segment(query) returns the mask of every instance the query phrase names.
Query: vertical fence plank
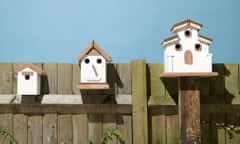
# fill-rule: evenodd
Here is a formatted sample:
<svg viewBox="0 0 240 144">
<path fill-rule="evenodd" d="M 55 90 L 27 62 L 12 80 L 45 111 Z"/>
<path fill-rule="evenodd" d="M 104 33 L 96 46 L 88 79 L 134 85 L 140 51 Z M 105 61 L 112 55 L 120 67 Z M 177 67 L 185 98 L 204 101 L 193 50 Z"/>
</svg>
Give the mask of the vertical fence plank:
<svg viewBox="0 0 240 144">
<path fill-rule="evenodd" d="M 87 115 L 85 114 L 76 114 L 72 116 L 73 120 L 73 144 L 82 144 L 87 143 L 88 133 L 88 126 Z"/>
<path fill-rule="evenodd" d="M 225 99 L 225 103 L 231 103 L 236 104 L 240 102 L 240 99 L 238 91 L 238 65 L 234 64 L 225 64 L 225 72 L 224 70 L 225 76 L 225 95 L 226 95 Z"/>
<path fill-rule="evenodd" d="M 170 115 L 166 117 L 167 131 L 167 144 L 175 144 L 179 143 L 179 135 L 178 126 L 179 128 L 178 120 L 178 116 L 176 115 Z"/>
<path fill-rule="evenodd" d="M 102 135 L 102 114 L 88 114 L 88 139 L 94 143 L 101 143 L 100 140 L 100 139 Z"/>
<path fill-rule="evenodd" d="M 166 116 L 164 115 L 153 115 L 152 118 L 152 143 L 155 144 L 166 144 L 166 135 L 167 137 L 166 132 Z"/>
<path fill-rule="evenodd" d="M 151 95 L 148 103 L 151 105 L 162 104 L 166 104 L 165 97 L 166 97 L 165 94 L 165 89 L 164 85 L 159 76 L 160 76 L 160 75 L 163 71 L 163 65 L 161 64 L 148 64 L 148 65 L 150 72 L 150 95 Z"/>
<path fill-rule="evenodd" d="M 76 87 L 77 83 L 81 82 L 80 81 L 80 65 L 78 64 L 73 64 L 73 75 L 72 84 L 73 94 L 80 94 L 80 90 L 77 88 Z"/>
<path fill-rule="evenodd" d="M 146 80 L 146 64 L 144 60 L 135 60 L 131 62 L 131 66 L 132 86 L 132 105 L 133 113 L 132 112 L 133 119 L 133 143 L 140 144 L 147 144 L 148 142 L 148 125 L 147 116 L 148 118 L 147 109 L 147 99 Z"/>
<path fill-rule="evenodd" d="M 1 128 L 11 135 L 12 135 L 12 126 L 13 128 L 12 123 L 12 114 L 0 114 L 0 128 Z M 0 142 L 2 142 L 7 143 L 6 138 L 3 137 L 5 136 L 0 135 Z"/>
<path fill-rule="evenodd" d="M 57 88 L 58 78 L 57 80 L 58 76 L 58 67 L 57 63 L 44 63 L 43 65 L 43 69 L 46 74 L 47 79 L 43 85 L 47 90 L 49 94 L 57 94 L 58 88 L 57 90 L 58 86 Z"/>
<path fill-rule="evenodd" d="M 13 136 L 15 140 L 16 140 L 18 144 L 27 144 L 27 136 L 28 138 L 27 133 L 27 116 L 26 116 L 23 114 L 15 114 L 13 117 Z"/>
<path fill-rule="evenodd" d="M 131 69 L 130 64 L 117 64 L 116 66 L 118 75 L 117 88 L 117 93 L 120 94 L 131 94 Z"/>
<path fill-rule="evenodd" d="M 58 94 L 72 94 L 72 65 L 70 64 L 58 64 Z"/>
<path fill-rule="evenodd" d="M 57 144 L 57 114 L 45 114 L 43 117 L 43 144 Z"/>
<path fill-rule="evenodd" d="M 0 63 L 0 83 L 1 81 L 0 86 L 0 94 L 11 94 L 13 93 L 12 89 L 13 91 L 12 84 L 13 68 L 12 63 Z"/>
<path fill-rule="evenodd" d="M 118 125 L 117 126 L 118 130 L 120 131 L 124 138 L 124 143 L 122 143 L 118 141 L 118 144 L 133 144 L 132 133 L 132 116 L 130 115 L 118 115 L 117 120 Z"/>
<path fill-rule="evenodd" d="M 117 123 L 117 119 L 116 115 L 112 114 L 104 114 L 103 117 L 103 133 L 108 129 L 115 129 L 117 128 L 116 121 Z M 108 140 L 108 144 L 115 144 L 117 143 L 117 139 L 114 135 L 113 138 Z"/>
<path fill-rule="evenodd" d="M 58 115 L 58 144 L 64 143 L 65 144 L 72 144 L 72 115 L 70 114 L 60 114 L 62 115 Z"/>
<path fill-rule="evenodd" d="M 43 144 L 42 125 L 42 116 L 29 116 L 28 119 L 28 144 Z"/>
</svg>

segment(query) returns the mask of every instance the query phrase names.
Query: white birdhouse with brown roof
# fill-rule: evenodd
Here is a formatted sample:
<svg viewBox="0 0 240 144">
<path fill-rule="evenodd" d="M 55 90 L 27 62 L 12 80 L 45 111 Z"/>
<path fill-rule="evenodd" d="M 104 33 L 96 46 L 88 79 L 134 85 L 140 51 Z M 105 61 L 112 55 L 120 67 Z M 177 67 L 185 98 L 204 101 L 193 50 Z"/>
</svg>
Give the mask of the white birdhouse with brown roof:
<svg viewBox="0 0 240 144">
<path fill-rule="evenodd" d="M 212 41 L 213 40 L 209 38 L 198 34 L 198 31 L 202 28 L 202 24 L 193 21 L 189 19 L 188 19 L 173 25 L 172 29 L 171 30 L 174 34 L 175 35 L 171 37 L 166 39 L 162 42 L 162 45 L 164 49 L 164 72 L 212 72 L 212 55 L 209 51 L 209 45 L 210 45 Z"/>
<path fill-rule="evenodd" d="M 46 74 L 40 69 L 32 64 L 27 64 L 22 66 L 15 71 L 16 74 L 17 72 L 17 94 L 20 95 L 40 95 L 41 81 L 41 75 L 42 75 Z"/>
<path fill-rule="evenodd" d="M 92 41 L 80 54 L 77 58 L 80 64 L 80 82 L 81 83 L 77 84 L 77 88 L 82 89 L 109 89 L 109 85 L 107 82 L 107 62 L 109 62 L 112 60 L 110 56 L 99 47 L 95 42 L 96 41 Z"/>
</svg>

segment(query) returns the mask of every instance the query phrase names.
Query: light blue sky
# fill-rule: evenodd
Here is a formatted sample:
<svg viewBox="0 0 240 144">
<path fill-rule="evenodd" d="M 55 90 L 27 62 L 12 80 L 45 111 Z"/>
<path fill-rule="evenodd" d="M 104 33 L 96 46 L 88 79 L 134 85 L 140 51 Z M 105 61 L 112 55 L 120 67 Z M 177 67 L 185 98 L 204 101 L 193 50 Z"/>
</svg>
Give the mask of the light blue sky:
<svg viewBox="0 0 240 144">
<path fill-rule="evenodd" d="M 239 45 L 240 21 L 239 10 L 240 0 L 0 0 L 0 62 L 48 62 L 71 63 L 77 63 L 76 58 L 81 51 L 94 39 L 112 58 L 114 63 L 128 63 L 134 59 L 144 59 L 150 63 L 163 63 L 163 49 L 160 43 L 166 38 L 172 36 L 170 29 L 172 25 L 188 18 L 203 24 L 200 34 L 212 38 L 213 42 L 210 46 L 210 50 L 213 54 L 213 63 L 240 63 L 240 49 Z"/>
</svg>

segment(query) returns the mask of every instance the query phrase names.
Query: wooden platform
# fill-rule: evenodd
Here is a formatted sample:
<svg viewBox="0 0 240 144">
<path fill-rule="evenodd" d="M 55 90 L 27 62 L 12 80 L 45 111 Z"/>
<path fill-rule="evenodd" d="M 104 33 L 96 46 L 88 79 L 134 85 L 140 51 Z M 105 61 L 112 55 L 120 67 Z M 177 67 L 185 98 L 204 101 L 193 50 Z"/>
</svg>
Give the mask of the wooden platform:
<svg viewBox="0 0 240 144">
<path fill-rule="evenodd" d="M 166 72 L 164 73 L 163 73 L 159 76 L 162 78 L 169 78 L 184 77 L 209 77 L 218 76 L 218 72 Z"/>
<path fill-rule="evenodd" d="M 75 86 L 79 89 L 109 89 L 110 87 L 108 83 L 79 83 Z"/>
</svg>

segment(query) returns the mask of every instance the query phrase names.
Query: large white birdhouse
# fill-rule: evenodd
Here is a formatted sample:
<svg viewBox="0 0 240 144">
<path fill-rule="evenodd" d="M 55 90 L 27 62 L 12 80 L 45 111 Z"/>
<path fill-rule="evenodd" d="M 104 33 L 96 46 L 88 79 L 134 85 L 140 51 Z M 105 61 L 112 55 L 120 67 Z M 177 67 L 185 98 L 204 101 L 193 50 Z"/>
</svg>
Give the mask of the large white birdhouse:
<svg viewBox="0 0 240 144">
<path fill-rule="evenodd" d="M 41 75 L 43 75 L 45 74 L 42 70 L 31 64 L 27 64 L 22 66 L 15 71 L 17 74 L 17 94 L 20 95 L 40 95 L 41 81 Z"/>
<path fill-rule="evenodd" d="M 187 72 L 194 73 L 205 73 L 212 72 L 212 55 L 209 51 L 209 45 L 210 45 L 212 41 L 213 40 L 209 38 L 198 34 L 198 31 L 202 28 L 202 24 L 193 21 L 189 19 L 188 19 L 173 25 L 174 26 L 170 29 L 174 34 L 175 35 L 171 37 L 166 39 L 162 42 L 162 45 L 164 49 L 164 71 L 165 73 L 172 72 L 183 73 Z"/>
<path fill-rule="evenodd" d="M 80 54 L 77 58 L 80 64 L 80 83 L 76 86 L 80 89 L 109 89 L 109 85 L 107 82 L 107 62 L 109 62 L 112 60 L 110 56 L 108 56 L 93 40 Z"/>
</svg>

